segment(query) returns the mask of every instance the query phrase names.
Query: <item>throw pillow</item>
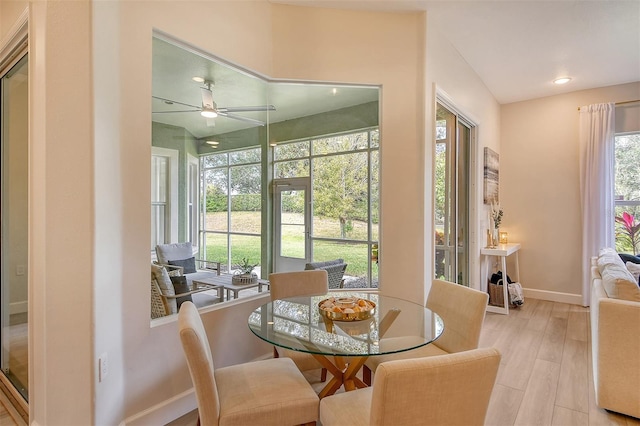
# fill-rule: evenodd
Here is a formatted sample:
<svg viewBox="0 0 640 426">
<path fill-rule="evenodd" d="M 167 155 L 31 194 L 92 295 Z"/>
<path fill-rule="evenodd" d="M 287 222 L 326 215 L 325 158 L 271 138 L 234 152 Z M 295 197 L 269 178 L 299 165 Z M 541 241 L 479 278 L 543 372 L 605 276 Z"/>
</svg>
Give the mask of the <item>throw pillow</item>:
<svg viewBox="0 0 640 426">
<path fill-rule="evenodd" d="M 151 263 L 151 279 L 156 281 L 160 290 L 163 295 L 175 295 L 174 288 L 169 276 L 165 268 L 161 266 Z M 164 299 L 168 301 L 167 302 L 168 310 L 171 315 L 177 313 L 177 307 L 175 299 Z"/>
<path fill-rule="evenodd" d="M 629 254 L 624 253 L 620 253 L 619 256 L 624 263 L 631 262 L 635 264 L 640 264 L 640 256 L 636 256 Z"/>
<path fill-rule="evenodd" d="M 183 274 L 195 273 L 196 272 L 195 261 L 195 257 L 191 257 L 187 259 L 177 260 L 170 260 L 167 262 L 171 265 L 183 267 Z"/>
<path fill-rule="evenodd" d="M 175 294 L 177 295 L 191 291 L 190 287 L 185 276 L 174 276 L 170 278 L 174 288 Z M 179 310 L 182 303 L 186 301 L 192 301 L 191 294 L 186 296 L 176 298 L 177 309 Z"/>
<path fill-rule="evenodd" d="M 604 267 L 602 273 L 602 280 L 603 286 L 608 297 L 610 298 L 640 302 L 640 289 L 635 279 L 623 264 L 623 266 L 616 264 L 609 264 Z"/>
<path fill-rule="evenodd" d="M 640 264 L 638 264 L 628 261 L 630 262 L 626 262 L 626 266 L 629 272 L 631 273 L 638 283 L 639 287 L 640 285 Z"/>
</svg>

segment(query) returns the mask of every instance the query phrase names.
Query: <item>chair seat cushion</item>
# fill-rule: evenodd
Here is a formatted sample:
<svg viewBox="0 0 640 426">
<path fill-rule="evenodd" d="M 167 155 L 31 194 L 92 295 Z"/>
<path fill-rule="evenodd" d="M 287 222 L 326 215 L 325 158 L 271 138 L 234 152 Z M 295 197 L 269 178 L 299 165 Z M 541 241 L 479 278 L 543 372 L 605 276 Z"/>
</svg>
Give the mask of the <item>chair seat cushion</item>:
<svg viewBox="0 0 640 426">
<path fill-rule="evenodd" d="M 319 398 L 290 358 L 277 358 L 247 363 L 216 369 L 214 373 L 219 394 L 220 408 L 219 425 L 288 425 L 303 424 L 316 421 L 318 414 Z M 278 406 L 279 410 L 273 410 L 274 406 Z"/>
<path fill-rule="evenodd" d="M 372 387 L 336 394 L 322 399 L 320 403 L 320 423 L 324 426 L 342 426 L 346 425 L 353 426 L 364 426 L 370 424 L 370 417 L 372 394 Z"/>
<path fill-rule="evenodd" d="M 408 359 L 425 357 L 443 355 L 447 354 L 447 352 L 443 350 L 433 343 L 431 343 L 416 349 L 385 355 L 373 356 L 369 357 L 365 363 L 365 365 L 375 372 L 375 371 L 380 364 L 387 361 L 403 359 Z M 404 340 L 408 339 L 403 337 L 404 338 L 398 338 L 384 339 L 379 343 L 383 346 L 386 342 L 384 341 L 389 341 L 388 343 L 393 344 L 393 341 Z"/>
</svg>

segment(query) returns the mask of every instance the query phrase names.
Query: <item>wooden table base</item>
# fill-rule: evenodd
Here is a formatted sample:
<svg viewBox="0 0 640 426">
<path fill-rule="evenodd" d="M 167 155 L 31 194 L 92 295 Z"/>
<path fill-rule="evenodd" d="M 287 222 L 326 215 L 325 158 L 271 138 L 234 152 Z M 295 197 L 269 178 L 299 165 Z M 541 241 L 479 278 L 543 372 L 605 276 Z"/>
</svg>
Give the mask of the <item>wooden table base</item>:
<svg viewBox="0 0 640 426">
<path fill-rule="evenodd" d="M 314 358 L 333 376 L 321 391 L 318 396 L 322 399 L 326 396 L 332 395 L 343 385 L 346 391 L 351 391 L 360 388 L 368 387 L 365 383 L 356 377 L 356 375 L 363 365 L 368 357 L 349 357 L 349 362 L 345 363 L 345 357 L 339 356 L 334 356 L 334 362 L 324 355 L 313 354 Z"/>
</svg>

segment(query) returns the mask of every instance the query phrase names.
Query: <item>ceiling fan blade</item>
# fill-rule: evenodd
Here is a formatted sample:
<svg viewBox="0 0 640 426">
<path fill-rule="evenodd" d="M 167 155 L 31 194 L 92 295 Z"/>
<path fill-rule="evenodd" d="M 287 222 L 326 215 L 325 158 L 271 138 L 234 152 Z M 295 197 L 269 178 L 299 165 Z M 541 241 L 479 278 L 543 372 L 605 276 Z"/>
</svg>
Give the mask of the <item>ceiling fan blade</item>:
<svg viewBox="0 0 640 426">
<path fill-rule="evenodd" d="M 203 108 L 214 109 L 215 109 L 215 104 L 213 100 L 213 95 L 211 90 L 207 88 L 201 88 L 202 98 L 202 104 Z"/>
<path fill-rule="evenodd" d="M 192 110 L 180 110 L 162 111 L 153 111 L 152 114 L 173 113 L 178 113 L 195 112 L 199 112 L 202 110 L 198 109 L 194 109 Z"/>
<path fill-rule="evenodd" d="M 188 104 L 173 100 L 160 97 L 156 96 L 152 96 L 152 98 L 157 99 L 162 101 L 167 102 L 171 104 L 176 104 L 198 109 L 199 112 L 200 108 L 200 107 L 196 105 L 194 105 Z"/>
<path fill-rule="evenodd" d="M 225 117 L 242 121 L 263 126 L 265 125 L 265 123 L 259 120 L 254 119 L 237 115 L 230 113 L 224 112 L 220 112 L 219 110 L 219 115 Z"/>
<path fill-rule="evenodd" d="M 217 111 L 226 112 L 253 112 L 272 111 L 276 110 L 275 106 L 271 105 L 263 105 L 261 106 L 253 106 L 231 107 L 219 107 Z"/>
</svg>

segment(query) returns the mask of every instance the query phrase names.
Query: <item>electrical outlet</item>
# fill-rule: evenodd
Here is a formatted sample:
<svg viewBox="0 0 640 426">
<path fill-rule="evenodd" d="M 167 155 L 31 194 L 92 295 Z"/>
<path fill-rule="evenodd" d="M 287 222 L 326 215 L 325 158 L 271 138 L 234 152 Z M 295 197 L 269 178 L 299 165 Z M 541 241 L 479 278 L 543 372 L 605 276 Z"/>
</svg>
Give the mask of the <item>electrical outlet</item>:
<svg viewBox="0 0 640 426">
<path fill-rule="evenodd" d="M 99 382 L 100 382 L 104 381 L 108 374 L 108 360 L 107 353 L 103 353 L 99 358 L 98 362 L 99 370 Z"/>
</svg>

